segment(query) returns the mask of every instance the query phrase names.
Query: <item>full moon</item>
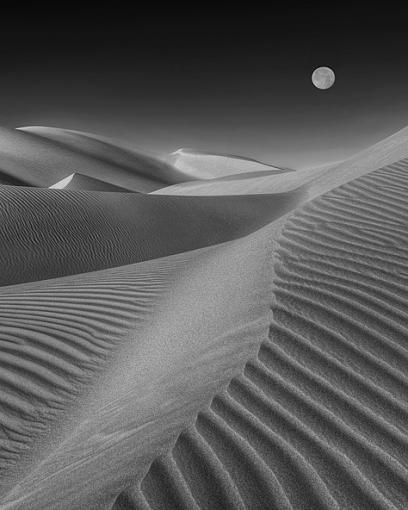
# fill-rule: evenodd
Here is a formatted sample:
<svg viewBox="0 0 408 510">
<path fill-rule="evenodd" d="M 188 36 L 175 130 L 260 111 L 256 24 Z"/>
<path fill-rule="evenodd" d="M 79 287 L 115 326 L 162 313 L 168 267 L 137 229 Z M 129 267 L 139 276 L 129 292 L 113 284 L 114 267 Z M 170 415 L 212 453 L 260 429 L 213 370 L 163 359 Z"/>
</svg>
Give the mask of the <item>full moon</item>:
<svg viewBox="0 0 408 510">
<path fill-rule="evenodd" d="M 333 70 L 328 67 L 319 67 L 313 71 L 312 78 L 312 82 L 316 88 L 324 90 L 330 88 L 334 84 L 335 80 L 335 74 Z"/>
</svg>

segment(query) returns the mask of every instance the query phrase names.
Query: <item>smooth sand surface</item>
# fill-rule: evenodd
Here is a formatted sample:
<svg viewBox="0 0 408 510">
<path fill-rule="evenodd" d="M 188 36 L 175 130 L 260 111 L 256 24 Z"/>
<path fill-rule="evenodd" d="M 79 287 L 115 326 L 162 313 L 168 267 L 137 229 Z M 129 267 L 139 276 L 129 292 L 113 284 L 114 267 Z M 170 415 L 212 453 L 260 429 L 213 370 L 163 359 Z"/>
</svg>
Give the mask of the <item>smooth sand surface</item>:
<svg viewBox="0 0 408 510">
<path fill-rule="evenodd" d="M 408 136 L 405 130 L 341 164 L 278 175 L 246 175 L 213 180 L 215 196 L 173 196 L 1 186 L 0 257 L 4 268 L 0 293 L 0 508 L 25 510 L 288 509 L 406 509 L 408 505 L 408 377 L 408 265 Z M 265 192 L 253 192 L 253 179 L 270 179 Z M 226 192 L 238 182 L 240 193 Z"/>
<path fill-rule="evenodd" d="M 51 189 L 60 189 L 82 191 L 95 191 L 118 192 L 130 192 L 130 190 L 125 189 L 107 182 L 94 178 L 83 175 L 79 173 L 75 173 L 70 175 L 54 184 L 48 187 Z"/>
<path fill-rule="evenodd" d="M 223 179 L 201 180 L 186 182 L 155 190 L 151 193 L 171 195 L 230 195 L 271 193 L 286 192 L 302 188 L 307 189 L 308 199 L 312 198 L 354 179 L 394 162 L 408 157 L 408 127 L 407 127 L 369 148 L 364 150 L 342 162 L 294 171 L 286 171 L 275 174 L 255 174 L 241 181 L 239 171 L 232 182 L 227 182 Z"/>
<path fill-rule="evenodd" d="M 170 184 L 174 183 L 183 182 L 191 177 L 173 166 L 168 164 L 156 155 L 145 152 L 133 150 L 120 145 L 119 143 L 109 138 L 95 135 L 95 134 L 72 130 L 39 126 L 29 126 L 19 128 L 19 130 L 57 143 L 59 147 L 65 148 L 107 164 L 115 168 L 120 168 L 127 171 L 132 175 L 136 174 L 144 177 L 149 181 L 153 181 L 155 187 L 157 182 Z M 117 175 L 115 170 L 115 173 L 109 175 L 115 183 L 119 184 Z M 81 171 L 79 167 L 77 171 Z"/>
<path fill-rule="evenodd" d="M 281 168 L 249 158 L 227 154 L 219 154 L 189 149 L 180 149 L 170 154 L 167 160 L 172 166 L 192 177 L 184 180 L 217 178 L 244 173 L 253 172 L 269 172 L 272 174 L 278 174 L 286 172 L 291 170 Z"/>
<path fill-rule="evenodd" d="M 85 134 L 78 134 L 70 144 L 48 135 L 54 132 L 54 128 L 47 128 L 47 138 L 41 130 L 41 136 L 36 128 L 12 129 L 0 128 L 0 181 L 11 180 L 11 184 L 25 184 L 30 186 L 47 187 L 74 173 L 78 173 L 102 180 L 130 190 L 146 192 L 154 190 L 169 184 L 180 182 L 180 177 L 177 172 L 166 163 L 149 155 L 136 152 L 127 151 L 116 146 L 112 143 L 96 141 Z M 107 152 L 112 153 L 112 157 L 108 157 Z"/>
</svg>

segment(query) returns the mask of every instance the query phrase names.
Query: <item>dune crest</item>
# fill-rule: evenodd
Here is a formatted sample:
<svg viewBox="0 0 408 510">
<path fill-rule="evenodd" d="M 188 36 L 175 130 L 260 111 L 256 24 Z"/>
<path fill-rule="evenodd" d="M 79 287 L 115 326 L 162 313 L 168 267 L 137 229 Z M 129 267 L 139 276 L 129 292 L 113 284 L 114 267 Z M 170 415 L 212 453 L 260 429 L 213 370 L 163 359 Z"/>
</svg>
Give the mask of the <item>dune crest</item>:
<svg viewBox="0 0 408 510">
<path fill-rule="evenodd" d="M 18 441 L 16 445 L 9 439 L 4 443 L 3 461 L 14 451 L 3 477 L 2 509 L 22 509 L 29 505 L 32 510 L 45 508 L 96 509 L 109 508 L 123 488 L 136 477 L 143 477 L 154 458 L 169 449 L 187 423 L 192 422 L 199 409 L 206 406 L 214 393 L 226 385 L 231 377 L 240 371 L 247 358 L 255 354 L 257 345 L 267 334 L 270 317 L 268 285 L 270 237 L 261 232 L 249 237 L 214 247 L 114 269 L 40 282 L 5 287 L 0 291 L 1 321 L 11 326 L 0 334 L 2 341 L 26 337 L 26 345 L 19 348 L 19 355 L 31 360 L 30 367 L 22 367 L 19 389 L 22 409 L 36 396 L 37 421 L 28 414 L 28 424 L 22 420 L 17 429 L 11 428 L 9 434 Z M 45 361 L 47 369 L 41 394 L 34 383 Z M 6 406 L 3 422 L 10 419 Z M 3 394 L 3 401 L 9 394 L 11 388 Z M 11 419 L 9 427 L 17 426 Z M 52 346 L 52 356 L 46 353 Z"/>
<path fill-rule="evenodd" d="M 196 249 L 230 240 L 248 234 L 293 209 L 301 198 L 297 193 L 258 197 L 203 197 L 197 200 L 190 197 L 168 197 L 131 193 L 114 193 L 2 186 L 0 190 L 0 262 L 5 271 L 0 274 L 0 286 L 59 277 L 124 265 Z"/>
<path fill-rule="evenodd" d="M 257 172 L 269 172 L 273 174 L 283 173 L 290 170 L 276 167 L 266 163 L 263 163 L 254 159 L 230 154 L 220 154 L 189 149 L 180 149 L 170 154 L 168 158 L 169 163 L 192 178 L 184 180 L 201 179 L 208 179 L 224 177 L 231 175 L 237 175 L 242 173 Z"/>
<path fill-rule="evenodd" d="M 239 180 L 239 173 L 236 179 L 226 183 L 223 179 L 201 180 L 181 183 L 152 191 L 153 194 L 198 196 L 215 195 L 267 194 L 287 192 L 302 188 L 307 194 L 307 199 L 311 199 L 332 189 L 387 165 L 408 157 L 408 127 L 407 127 L 344 161 L 312 168 L 275 174 L 255 175 L 252 179 L 245 176 L 245 180 Z"/>
<path fill-rule="evenodd" d="M 215 396 L 208 408 L 199 413 L 194 424 L 183 431 L 169 454 L 157 458 L 140 485 L 135 485 L 119 496 L 113 509 L 218 508 L 312 508 L 405 509 L 408 503 L 407 424 L 408 354 L 406 339 L 408 333 L 407 292 L 408 276 L 407 225 L 408 161 L 404 160 L 367 175 L 324 194 L 288 216 L 278 241 L 275 263 L 273 314 L 267 339 L 262 342 L 256 358 L 249 361 L 240 375 L 233 378 L 226 391 Z"/>
</svg>

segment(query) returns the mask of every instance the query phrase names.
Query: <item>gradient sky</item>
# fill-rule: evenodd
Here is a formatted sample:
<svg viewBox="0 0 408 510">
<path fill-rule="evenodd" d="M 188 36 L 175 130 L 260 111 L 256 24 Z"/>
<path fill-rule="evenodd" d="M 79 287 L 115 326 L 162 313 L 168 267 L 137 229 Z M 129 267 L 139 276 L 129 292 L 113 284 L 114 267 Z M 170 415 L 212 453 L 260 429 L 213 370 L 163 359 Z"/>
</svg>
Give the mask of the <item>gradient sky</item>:
<svg viewBox="0 0 408 510">
<path fill-rule="evenodd" d="M 342 159 L 408 125 L 408 39 L 406 35 L 406 17 L 385 5 L 383 11 L 369 12 L 355 2 L 355 7 L 308 3 L 302 7 L 286 2 L 284 7 L 276 7 L 269 15 L 257 9 L 222 13 L 210 7 L 192 5 L 190 14 L 176 9 L 165 13 L 158 5 L 148 10 L 123 11 L 122 5 L 86 10 L 27 11 L 5 8 L 0 23 L 0 124 L 4 126 L 47 125 L 94 132 L 114 137 L 132 146 L 159 152 L 166 152 L 185 147 L 250 156 L 274 164 L 297 168 Z M 334 68 L 337 83 L 324 92 L 314 88 L 310 79 L 313 69 L 323 65 Z"/>
</svg>

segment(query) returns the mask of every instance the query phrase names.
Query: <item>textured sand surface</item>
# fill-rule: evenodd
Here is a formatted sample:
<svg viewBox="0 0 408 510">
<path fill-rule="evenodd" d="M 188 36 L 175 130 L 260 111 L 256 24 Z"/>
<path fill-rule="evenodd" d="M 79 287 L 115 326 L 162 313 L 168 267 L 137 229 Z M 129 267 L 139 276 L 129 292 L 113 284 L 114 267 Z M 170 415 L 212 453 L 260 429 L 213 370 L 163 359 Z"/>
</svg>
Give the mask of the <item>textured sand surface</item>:
<svg viewBox="0 0 408 510">
<path fill-rule="evenodd" d="M 5 328 L 1 342 L 14 353 L 14 362 L 2 376 L 9 383 L 3 391 L 4 399 L 12 408 L 4 407 L 3 422 L 6 426 L 1 457 L 3 466 L 2 491 L 4 508 L 109 508 L 123 488 L 144 475 L 155 457 L 168 449 L 188 422 L 192 422 L 199 409 L 207 406 L 213 395 L 241 370 L 246 360 L 255 354 L 257 346 L 267 332 L 270 319 L 270 282 L 265 276 L 270 265 L 267 255 L 271 248 L 270 237 L 262 233 L 215 247 L 114 269 L 40 282 L 4 287 L 1 292 L 4 307 L 1 319 Z M 18 356 L 28 361 L 19 368 Z"/>
<path fill-rule="evenodd" d="M 0 263 L 4 269 L 0 277 L 0 286 L 52 278 L 128 264 L 204 247 L 245 235 L 277 218 L 293 208 L 301 197 L 300 193 L 265 195 L 260 198 L 248 196 L 220 197 L 169 197 L 130 193 L 109 193 L 3 186 L 0 191 Z"/>
<path fill-rule="evenodd" d="M 91 176 L 76 181 L 81 189 L 42 189 L 5 185 L 0 187 L 0 260 L 3 268 L 0 295 L 0 508 L 17 510 L 296 509 L 401 509 L 408 509 L 408 244 L 408 133 L 406 129 L 341 164 L 278 174 L 272 170 L 243 166 L 230 177 L 221 163 L 219 177 L 208 178 L 206 196 L 175 196 L 207 185 L 203 180 L 162 189 L 158 195 L 84 190 Z M 65 139 L 65 134 L 52 129 L 50 137 Z M 68 143 L 84 144 L 82 134 Z M 47 166 L 43 175 L 56 176 Z"/>
<path fill-rule="evenodd" d="M 215 397 L 207 410 L 200 412 L 194 425 L 183 432 L 171 452 L 155 461 L 141 485 L 121 495 L 114 509 L 214 508 L 345 509 L 407 508 L 408 502 L 408 397 L 408 323 L 407 304 L 408 164 L 405 160 L 338 188 L 309 203 L 289 217 L 280 237 L 275 266 L 273 314 L 268 337 L 262 343 L 256 358 L 247 363 L 242 374 L 232 380 L 226 391 Z"/>
</svg>

